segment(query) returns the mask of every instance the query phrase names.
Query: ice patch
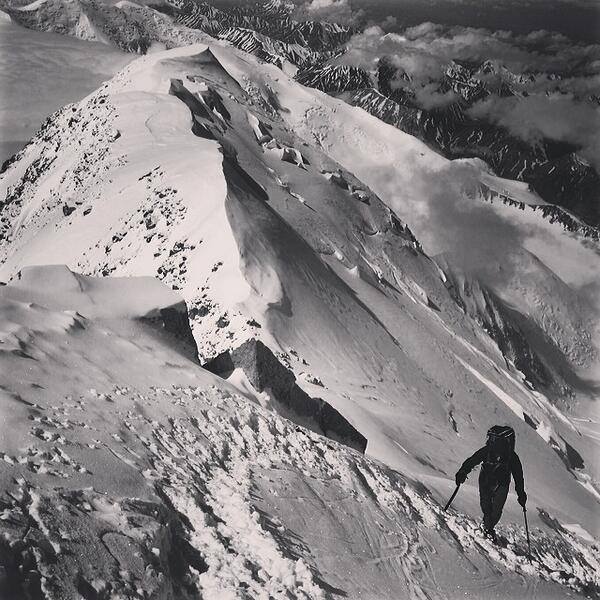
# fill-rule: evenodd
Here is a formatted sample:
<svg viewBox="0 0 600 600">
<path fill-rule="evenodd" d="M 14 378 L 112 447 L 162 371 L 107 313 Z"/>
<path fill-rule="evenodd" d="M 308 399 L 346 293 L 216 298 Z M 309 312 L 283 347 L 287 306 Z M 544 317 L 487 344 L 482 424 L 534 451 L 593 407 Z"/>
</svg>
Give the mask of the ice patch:
<svg viewBox="0 0 600 600">
<path fill-rule="evenodd" d="M 575 535 L 586 541 L 590 543 L 597 543 L 597 540 L 585 529 L 579 524 L 575 523 L 576 524 L 561 524 L 561 526 Z"/>
</svg>

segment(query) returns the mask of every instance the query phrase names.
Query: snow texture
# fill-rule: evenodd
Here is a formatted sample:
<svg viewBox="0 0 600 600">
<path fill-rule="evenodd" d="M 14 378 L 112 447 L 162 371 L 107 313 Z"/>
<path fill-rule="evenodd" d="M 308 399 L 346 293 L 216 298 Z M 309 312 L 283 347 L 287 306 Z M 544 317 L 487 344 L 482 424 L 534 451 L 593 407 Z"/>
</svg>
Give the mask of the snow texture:
<svg viewBox="0 0 600 600">
<path fill-rule="evenodd" d="M 596 363 L 585 309 L 570 301 L 570 287 L 551 270 L 581 256 L 577 238 L 560 242 L 575 250 L 548 266 L 522 252 L 535 277 L 515 279 L 493 298 L 497 325 L 547 366 L 555 384 L 533 386 L 500 342 L 450 286 L 457 278 L 446 262 L 431 259 L 406 223 L 391 208 L 390 177 L 407 202 L 429 188 L 413 188 L 414 178 L 446 181 L 456 168 L 415 139 L 338 100 L 299 85 L 281 71 L 220 41 L 141 56 L 82 102 L 59 110 L 5 169 L 0 180 L 0 280 L 0 357 L 3 430 L 0 469 L 0 550 L 5 594 L 71 598 L 336 598 L 554 598 L 598 592 L 598 436 L 592 384 L 577 371 Z M 527 560 L 521 510 L 510 493 L 500 530 L 505 542 L 497 546 L 480 537 L 476 486 L 467 481 L 447 515 L 441 508 L 454 489 L 453 476 L 462 460 L 482 444 L 484 430 L 498 422 L 513 425 L 525 470 L 532 541 L 532 564 Z M 250 341 L 259 340 L 309 398 L 320 398 L 367 440 L 366 456 L 274 412 L 272 386 L 237 365 L 226 381 L 199 366 Z M 544 288 L 559 291 L 546 306 L 537 304 Z M 513 301 L 523 288 L 529 293 L 521 306 Z"/>
</svg>

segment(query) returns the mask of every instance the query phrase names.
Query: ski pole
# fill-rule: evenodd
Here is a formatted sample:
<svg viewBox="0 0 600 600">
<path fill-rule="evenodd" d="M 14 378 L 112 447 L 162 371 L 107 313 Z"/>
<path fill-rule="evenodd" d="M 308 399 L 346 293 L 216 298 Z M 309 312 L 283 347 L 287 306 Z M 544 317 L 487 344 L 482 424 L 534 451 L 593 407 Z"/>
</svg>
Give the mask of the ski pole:
<svg viewBox="0 0 600 600">
<path fill-rule="evenodd" d="M 460 486 L 460 484 L 458 484 L 454 492 L 445 506 L 443 510 L 444 510 L 445 513 L 449 507 L 457 494 L 459 490 Z"/>
<path fill-rule="evenodd" d="M 528 547 L 528 557 L 530 564 L 532 561 L 531 555 L 530 538 L 527 517 L 526 513 L 526 509 L 523 505 L 523 512 L 525 524 L 527 541 Z"/>
</svg>

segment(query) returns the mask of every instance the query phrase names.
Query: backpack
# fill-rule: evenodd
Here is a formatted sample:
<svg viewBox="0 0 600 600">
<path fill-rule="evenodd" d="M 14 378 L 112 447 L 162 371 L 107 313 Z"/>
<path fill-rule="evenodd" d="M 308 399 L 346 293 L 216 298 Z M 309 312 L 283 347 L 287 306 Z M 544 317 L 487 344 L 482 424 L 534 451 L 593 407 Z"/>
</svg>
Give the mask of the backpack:
<svg viewBox="0 0 600 600">
<path fill-rule="evenodd" d="M 504 480 L 510 477 L 510 460 L 514 451 L 515 443 L 515 432 L 510 426 L 493 426 L 488 430 L 486 443 L 487 453 L 483 466 L 486 476 L 496 480 Z"/>
</svg>

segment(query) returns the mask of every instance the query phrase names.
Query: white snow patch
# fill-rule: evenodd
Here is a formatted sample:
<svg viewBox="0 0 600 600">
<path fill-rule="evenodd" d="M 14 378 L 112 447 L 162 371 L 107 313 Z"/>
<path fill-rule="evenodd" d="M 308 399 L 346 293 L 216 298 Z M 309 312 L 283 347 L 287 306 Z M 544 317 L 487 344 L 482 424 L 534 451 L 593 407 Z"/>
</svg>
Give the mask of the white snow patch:
<svg viewBox="0 0 600 600">
<path fill-rule="evenodd" d="M 522 406 L 503 390 L 501 388 L 485 377 L 469 364 L 457 355 L 455 354 L 456 359 L 473 375 L 497 396 L 508 408 L 522 420 L 524 420 L 524 415 Z"/>
<path fill-rule="evenodd" d="M 597 543 L 597 540 L 584 528 L 580 524 L 574 523 L 576 524 L 567 524 L 561 523 L 561 526 L 575 535 L 579 537 L 585 541 L 592 543 Z"/>
</svg>

